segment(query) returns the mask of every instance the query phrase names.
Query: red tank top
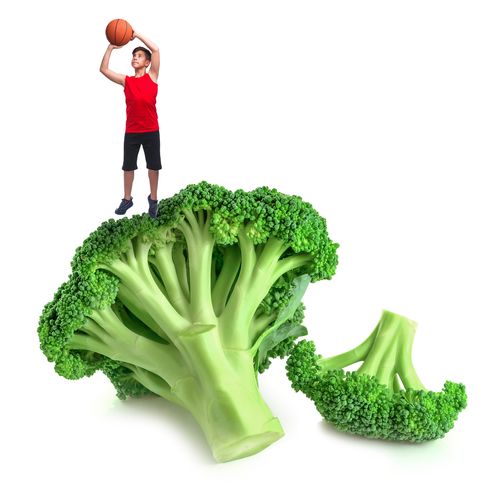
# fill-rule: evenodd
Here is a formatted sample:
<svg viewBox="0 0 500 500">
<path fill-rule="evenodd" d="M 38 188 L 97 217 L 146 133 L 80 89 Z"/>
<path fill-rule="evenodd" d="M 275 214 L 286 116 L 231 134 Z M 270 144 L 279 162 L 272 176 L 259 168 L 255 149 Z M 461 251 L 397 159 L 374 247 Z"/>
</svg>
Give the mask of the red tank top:
<svg viewBox="0 0 500 500">
<path fill-rule="evenodd" d="M 139 78 L 126 76 L 125 81 L 124 90 L 126 101 L 126 132 L 130 133 L 151 132 L 159 130 L 158 118 L 156 108 L 156 99 L 158 88 L 157 83 L 153 82 L 148 73 Z"/>
</svg>

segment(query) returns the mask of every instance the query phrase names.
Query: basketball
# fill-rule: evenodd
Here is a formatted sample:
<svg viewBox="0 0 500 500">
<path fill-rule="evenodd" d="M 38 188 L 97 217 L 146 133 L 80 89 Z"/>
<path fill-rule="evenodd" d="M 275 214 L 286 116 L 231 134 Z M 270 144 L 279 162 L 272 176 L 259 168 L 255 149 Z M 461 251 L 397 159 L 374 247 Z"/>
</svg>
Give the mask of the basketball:
<svg viewBox="0 0 500 500">
<path fill-rule="evenodd" d="M 106 36 L 110 44 L 118 46 L 122 46 L 128 43 L 131 39 L 133 32 L 131 25 L 127 21 L 123 19 L 114 19 L 107 24 L 106 31 Z"/>
</svg>

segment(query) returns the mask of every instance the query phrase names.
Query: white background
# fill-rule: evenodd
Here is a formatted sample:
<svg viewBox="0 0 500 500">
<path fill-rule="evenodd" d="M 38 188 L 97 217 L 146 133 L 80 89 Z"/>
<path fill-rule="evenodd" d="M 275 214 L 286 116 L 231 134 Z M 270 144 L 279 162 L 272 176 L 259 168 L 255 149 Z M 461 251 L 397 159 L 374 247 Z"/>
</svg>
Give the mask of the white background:
<svg viewBox="0 0 500 500">
<path fill-rule="evenodd" d="M 500 9 L 494 1 L 177 1 L 105 1 L 100 5 L 46 0 L 19 2 L 2 7 L 1 52 L 1 210 L 2 314 L 1 411 L 2 498 L 174 498 L 198 495 L 228 499 L 299 497 L 397 498 L 495 496 L 498 461 L 498 378 L 500 253 L 498 184 L 500 116 Z M 215 464 L 201 433 L 187 414 L 158 398 L 120 402 L 104 375 L 74 382 L 58 377 L 38 349 L 37 324 L 41 310 L 67 276 L 74 250 L 99 223 L 111 217 L 122 196 L 122 156 L 125 110 L 123 90 L 97 71 L 106 48 L 105 26 L 112 18 L 124 18 L 161 47 L 158 103 L 163 158 L 159 195 L 167 198 L 189 183 L 205 180 L 236 189 L 267 185 L 310 201 L 327 220 L 332 239 L 340 243 L 338 272 L 332 280 L 312 285 L 306 295 L 306 324 L 321 353 L 332 356 L 364 340 L 385 307 L 419 322 L 414 348 L 414 363 L 427 387 L 438 391 L 446 379 L 466 383 L 470 404 L 446 438 L 423 446 L 376 442 L 340 434 L 324 423 L 309 400 L 291 390 L 280 359 L 260 379 L 262 393 L 286 431 L 285 437 L 258 455 L 226 464 Z M 146 211 L 148 189 L 144 158 L 141 150 L 131 213 Z M 112 53 L 110 68 L 130 75 L 133 43 Z"/>
</svg>

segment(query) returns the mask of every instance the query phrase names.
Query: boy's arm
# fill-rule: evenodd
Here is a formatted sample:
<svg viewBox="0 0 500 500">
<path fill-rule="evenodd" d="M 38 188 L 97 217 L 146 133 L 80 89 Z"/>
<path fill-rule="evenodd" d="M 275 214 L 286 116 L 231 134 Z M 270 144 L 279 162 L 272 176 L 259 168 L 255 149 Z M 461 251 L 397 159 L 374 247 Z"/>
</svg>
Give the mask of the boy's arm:
<svg viewBox="0 0 500 500">
<path fill-rule="evenodd" d="M 159 74 L 160 58 L 159 47 L 150 40 L 143 35 L 133 31 L 132 39 L 137 38 L 142 41 L 151 52 L 152 53 L 151 58 L 151 65 L 149 73 L 151 78 L 156 82 Z"/>
<path fill-rule="evenodd" d="M 123 86 L 125 85 L 125 79 L 126 75 L 117 73 L 113 71 L 108 68 L 109 62 L 110 57 L 112 50 L 120 47 L 110 44 L 106 50 L 102 60 L 100 68 L 100 72 L 104 74 L 107 78 L 114 82 Z"/>
</svg>

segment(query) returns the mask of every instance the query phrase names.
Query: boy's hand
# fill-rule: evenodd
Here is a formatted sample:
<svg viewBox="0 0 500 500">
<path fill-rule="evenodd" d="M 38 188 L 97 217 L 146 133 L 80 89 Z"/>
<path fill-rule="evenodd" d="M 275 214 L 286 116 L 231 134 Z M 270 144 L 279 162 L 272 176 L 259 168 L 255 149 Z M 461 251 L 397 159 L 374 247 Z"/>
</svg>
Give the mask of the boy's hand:
<svg viewBox="0 0 500 500">
<path fill-rule="evenodd" d="M 136 33 L 134 29 L 132 27 L 132 34 L 130 40 L 132 40 L 136 38 Z"/>
<path fill-rule="evenodd" d="M 113 45 L 114 44 L 109 44 L 109 47 L 107 48 L 116 49 L 120 48 L 123 46 Z"/>
</svg>

